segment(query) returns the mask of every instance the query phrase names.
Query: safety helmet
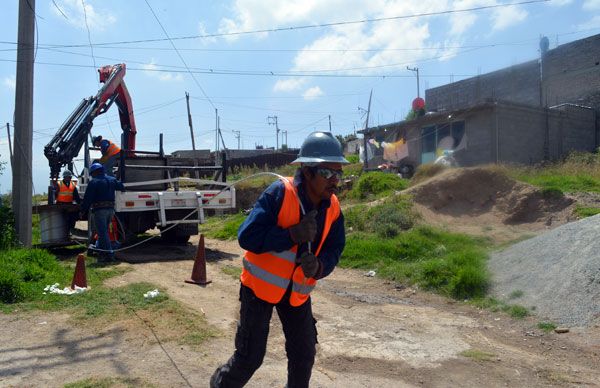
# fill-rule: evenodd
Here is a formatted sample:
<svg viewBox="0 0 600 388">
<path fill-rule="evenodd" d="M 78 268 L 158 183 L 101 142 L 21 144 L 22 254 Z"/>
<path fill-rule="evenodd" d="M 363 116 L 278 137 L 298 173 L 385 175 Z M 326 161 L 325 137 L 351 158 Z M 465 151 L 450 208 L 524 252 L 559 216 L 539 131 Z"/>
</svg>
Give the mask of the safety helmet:
<svg viewBox="0 0 600 388">
<path fill-rule="evenodd" d="M 102 170 L 103 173 L 104 171 L 104 167 L 102 164 L 98 163 L 94 163 L 89 167 L 90 174 L 92 174 L 96 171 L 98 170 Z"/>
<path fill-rule="evenodd" d="M 98 135 L 99 136 L 92 137 L 92 144 L 94 145 L 97 141 L 101 141 L 102 140 L 102 136 Z"/>
<path fill-rule="evenodd" d="M 63 178 L 70 177 L 74 176 L 73 175 L 73 174 L 70 170 L 66 169 L 65 169 L 62 174 Z"/>
<path fill-rule="evenodd" d="M 295 159 L 291 164 L 308 163 L 324 163 L 329 162 L 347 164 L 350 162 L 344 158 L 340 142 L 329 132 L 321 132 L 317 131 L 310 134 L 304 141 L 300 149 L 300 152 L 297 159 Z"/>
</svg>

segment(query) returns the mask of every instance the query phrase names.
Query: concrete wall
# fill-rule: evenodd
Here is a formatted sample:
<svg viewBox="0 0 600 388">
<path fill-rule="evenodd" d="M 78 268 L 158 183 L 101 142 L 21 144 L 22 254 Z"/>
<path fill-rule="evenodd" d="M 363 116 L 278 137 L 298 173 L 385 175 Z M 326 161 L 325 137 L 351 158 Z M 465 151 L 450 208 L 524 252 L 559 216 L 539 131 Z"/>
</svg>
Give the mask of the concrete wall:
<svg viewBox="0 0 600 388">
<path fill-rule="evenodd" d="M 544 99 L 550 106 L 568 102 L 591 106 L 600 110 L 600 34 L 572 42 L 548 51 L 543 60 L 544 90 Z"/>
<path fill-rule="evenodd" d="M 445 110 L 449 111 L 464 108 L 482 103 L 487 100 L 507 100 L 530 105 L 539 105 L 540 99 L 539 79 L 540 75 L 539 64 L 537 60 L 528 62 L 471 78 L 426 90 L 425 102 L 428 110 L 437 111 Z"/>
<path fill-rule="evenodd" d="M 537 59 L 489 73 L 430 89 L 425 92 L 426 105 L 429 110 L 454 110 L 476 105 L 486 100 L 502 100 L 534 106 L 551 106 L 566 103 L 573 103 L 592 107 L 600 112 L 600 34 L 556 47 L 545 54 L 542 62 L 543 76 L 542 96 L 540 105 L 540 65 Z M 532 50 L 532 57 L 537 57 L 537 52 Z"/>
</svg>

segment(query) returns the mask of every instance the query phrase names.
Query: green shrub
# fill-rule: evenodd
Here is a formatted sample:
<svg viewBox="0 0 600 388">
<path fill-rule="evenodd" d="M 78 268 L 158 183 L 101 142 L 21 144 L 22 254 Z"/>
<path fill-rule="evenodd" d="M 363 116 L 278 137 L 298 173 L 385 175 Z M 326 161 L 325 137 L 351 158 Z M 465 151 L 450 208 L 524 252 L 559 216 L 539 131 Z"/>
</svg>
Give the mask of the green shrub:
<svg viewBox="0 0 600 388">
<path fill-rule="evenodd" d="M 408 196 L 396 195 L 386 199 L 383 203 L 370 207 L 363 205 L 356 205 L 344 211 L 346 226 L 351 227 L 353 231 L 373 232 L 382 237 L 393 237 L 397 235 L 402 231 L 412 228 L 417 218 L 417 214 L 413 211 L 411 199 Z"/>
<path fill-rule="evenodd" d="M 0 251 L 7 249 L 16 245 L 17 239 L 15 228 L 15 224 L 13 212 L 4 199 L 0 200 Z"/>
<path fill-rule="evenodd" d="M 549 332 L 553 331 L 557 327 L 554 323 L 550 322 L 539 322 L 537 325 L 537 327 L 545 332 Z"/>
<path fill-rule="evenodd" d="M 346 155 L 345 158 L 352 164 L 359 163 L 360 159 L 359 155 L 355 154 L 351 154 L 353 155 Z"/>
<path fill-rule="evenodd" d="M 7 304 L 10 304 L 22 301 L 26 298 L 23 290 L 21 286 L 21 283 L 15 274 L 5 272 L 0 274 L 0 302 Z"/>
<path fill-rule="evenodd" d="M 467 265 L 457 270 L 450 283 L 450 289 L 452 294 L 455 298 L 462 299 L 477 297 L 483 297 L 486 293 L 489 286 L 489 277 L 484 268 Z"/>
<path fill-rule="evenodd" d="M 393 191 L 405 189 L 408 185 L 406 180 L 395 174 L 380 172 L 371 172 L 362 174 L 349 194 L 349 198 L 359 199 L 363 199 L 371 197 L 382 196 L 392 193 Z"/>
<path fill-rule="evenodd" d="M 354 176 L 359 176 L 362 174 L 363 170 L 363 163 L 350 163 L 352 164 L 343 165 L 342 170 L 343 168 L 343 173 L 345 177 Z"/>
</svg>

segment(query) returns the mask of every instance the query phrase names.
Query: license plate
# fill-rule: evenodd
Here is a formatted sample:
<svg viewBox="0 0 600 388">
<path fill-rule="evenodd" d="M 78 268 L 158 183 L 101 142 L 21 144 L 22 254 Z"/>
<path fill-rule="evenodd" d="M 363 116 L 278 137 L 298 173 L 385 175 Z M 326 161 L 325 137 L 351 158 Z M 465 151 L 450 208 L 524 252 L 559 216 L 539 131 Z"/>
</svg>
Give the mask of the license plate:
<svg viewBox="0 0 600 388">
<path fill-rule="evenodd" d="M 186 203 L 185 199 L 173 199 L 171 203 L 172 203 L 172 206 L 179 207 L 185 206 L 186 204 Z"/>
</svg>

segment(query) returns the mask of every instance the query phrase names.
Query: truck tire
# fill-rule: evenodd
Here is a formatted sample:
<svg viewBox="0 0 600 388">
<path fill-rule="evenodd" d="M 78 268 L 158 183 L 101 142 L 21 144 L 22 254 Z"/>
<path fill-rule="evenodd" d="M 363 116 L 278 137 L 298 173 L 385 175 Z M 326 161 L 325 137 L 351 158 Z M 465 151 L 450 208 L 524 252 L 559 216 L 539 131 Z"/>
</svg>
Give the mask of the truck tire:
<svg viewBox="0 0 600 388">
<path fill-rule="evenodd" d="M 198 228 L 197 224 L 180 224 L 163 232 L 161 229 L 161 239 L 166 242 L 170 243 L 179 244 L 186 244 L 189 240 L 190 236 L 198 233 Z"/>
</svg>

